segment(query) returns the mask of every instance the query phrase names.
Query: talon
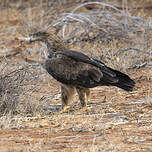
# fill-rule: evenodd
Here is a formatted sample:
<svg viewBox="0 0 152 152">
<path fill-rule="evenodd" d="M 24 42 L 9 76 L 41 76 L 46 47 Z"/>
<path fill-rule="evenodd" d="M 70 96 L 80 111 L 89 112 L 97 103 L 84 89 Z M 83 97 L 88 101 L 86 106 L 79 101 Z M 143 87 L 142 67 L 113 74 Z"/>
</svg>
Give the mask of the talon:
<svg viewBox="0 0 152 152">
<path fill-rule="evenodd" d="M 82 111 L 85 112 L 91 112 L 92 108 L 93 107 L 88 107 L 86 106 L 82 108 Z"/>
<path fill-rule="evenodd" d="M 66 105 L 64 105 L 60 113 L 67 113 L 68 111 L 68 106 Z"/>
</svg>

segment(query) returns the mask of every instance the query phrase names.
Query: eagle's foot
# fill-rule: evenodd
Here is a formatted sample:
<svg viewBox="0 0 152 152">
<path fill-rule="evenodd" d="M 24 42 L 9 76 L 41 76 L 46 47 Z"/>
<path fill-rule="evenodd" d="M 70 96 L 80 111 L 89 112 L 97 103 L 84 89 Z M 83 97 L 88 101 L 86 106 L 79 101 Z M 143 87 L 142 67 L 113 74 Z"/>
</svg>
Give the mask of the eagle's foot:
<svg viewBox="0 0 152 152">
<path fill-rule="evenodd" d="M 84 106 L 82 109 L 83 112 L 91 112 L 92 108 L 90 107 Z"/>
<path fill-rule="evenodd" d="M 68 113 L 68 108 L 70 107 L 66 105 L 65 104 L 60 112 L 61 114 L 64 113 Z"/>
</svg>

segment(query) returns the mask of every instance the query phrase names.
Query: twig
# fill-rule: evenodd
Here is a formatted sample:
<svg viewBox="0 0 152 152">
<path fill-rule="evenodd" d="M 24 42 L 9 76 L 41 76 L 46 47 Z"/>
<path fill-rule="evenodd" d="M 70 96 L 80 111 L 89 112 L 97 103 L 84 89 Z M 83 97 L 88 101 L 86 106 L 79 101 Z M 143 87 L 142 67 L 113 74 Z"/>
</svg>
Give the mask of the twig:
<svg viewBox="0 0 152 152">
<path fill-rule="evenodd" d="M 75 20 L 75 17 L 81 18 L 83 20 L 77 19 L 77 20 L 81 22 L 85 22 L 83 21 L 85 18 L 86 21 L 91 23 L 93 26 L 97 26 L 97 24 L 96 24 L 87 17 L 86 16 L 81 14 L 81 13 L 76 14 L 70 13 L 64 13 L 64 15 L 67 15 L 66 18 L 74 18 Z"/>
<path fill-rule="evenodd" d="M 88 33 L 92 32 L 94 33 L 88 40 L 94 40 L 93 41 L 97 40 L 96 36 L 97 36 L 105 40 L 105 39 L 109 39 L 114 40 L 112 39 L 127 41 L 127 42 L 131 39 L 135 37 L 136 37 L 139 32 L 143 33 L 144 35 L 148 37 L 146 34 L 147 29 L 149 32 L 152 28 L 150 24 L 143 18 L 129 15 L 123 11 L 112 5 L 101 2 L 87 2 L 80 5 L 75 8 L 69 13 L 64 13 L 60 15 L 63 15 L 58 21 L 47 26 L 45 26 L 45 30 L 49 28 L 50 27 L 59 27 L 62 31 L 62 36 L 64 40 L 67 35 L 66 40 L 72 39 L 70 38 L 75 37 L 73 42 L 78 41 L 76 42 L 81 42 L 82 38 L 83 39 L 87 40 L 88 39 L 84 36 L 89 35 L 91 35 Z M 105 8 L 99 11 L 99 10 L 77 13 L 76 11 L 81 8 L 85 6 L 91 4 L 96 5 L 100 5 L 104 7 L 106 7 Z M 73 27 L 72 30 L 68 34 L 65 29 L 70 27 L 66 25 L 69 25 Z M 108 34 L 103 36 L 101 30 Z M 80 32 L 81 34 L 83 36 L 80 36 Z M 106 9 L 106 8 L 110 8 L 111 9 Z"/>
<path fill-rule="evenodd" d="M 142 20 L 140 19 L 144 20 L 143 19 L 139 17 L 131 16 L 125 13 L 125 12 L 118 9 L 112 5 L 101 2 L 87 2 L 85 3 L 80 5 L 74 9 L 73 10 L 71 13 L 74 13 L 75 12 L 82 7 L 87 6 L 85 5 L 96 4 L 101 5 L 107 7 L 109 7 L 121 13 L 123 17 L 124 16 L 132 19 L 136 19 L 140 20 L 138 19 Z"/>
<path fill-rule="evenodd" d="M 25 67 L 19 67 L 19 69 L 16 69 L 12 71 L 9 73 L 8 72 L 6 76 L 6 73 L 3 77 L 1 74 L 1 78 L 4 79 L 8 77 L 12 76 L 12 74 L 17 73 L 25 69 L 23 68 Z"/>
<path fill-rule="evenodd" d="M 22 59 L 26 62 L 35 66 L 43 65 L 43 62 L 37 62 L 36 60 L 25 58 L 27 57 L 22 56 Z"/>
<path fill-rule="evenodd" d="M 144 62 L 140 64 L 138 64 L 132 65 L 132 66 L 127 69 L 137 69 L 149 66 L 149 67 L 152 66 L 152 63 L 150 62 Z"/>
<path fill-rule="evenodd" d="M 116 56 L 128 51 L 132 51 L 133 50 L 144 54 L 151 55 L 152 55 L 152 52 L 147 52 L 135 47 L 130 47 L 128 48 L 122 49 L 117 51 L 114 55 L 116 55 Z"/>
<path fill-rule="evenodd" d="M 18 54 L 20 54 L 20 49 L 17 49 L 16 47 L 16 49 L 4 52 L 6 53 L 4 54 L 5 53 L 1 54 L 0 53 L 0 58 L 3 58 L 15 56 Z"/>
<path fill-rule="evenodd" d="M 142 62 L 144 63 L 138 64 L 132 65 L 132 66 L 127 69 L 138 69 L 146 66 L 147 64 L 147 62 Z"/>
</svg>

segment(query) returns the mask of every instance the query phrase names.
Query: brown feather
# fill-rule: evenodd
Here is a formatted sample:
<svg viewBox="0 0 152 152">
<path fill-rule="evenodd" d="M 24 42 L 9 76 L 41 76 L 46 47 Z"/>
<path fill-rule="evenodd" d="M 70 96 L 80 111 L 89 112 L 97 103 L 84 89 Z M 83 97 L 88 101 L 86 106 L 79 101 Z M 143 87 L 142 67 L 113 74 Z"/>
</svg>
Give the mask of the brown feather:
<svg viewBox="0 0 152 152">
<path fill-rule="evenodd" d="M 45 62 L 45 67 L 48 73 L 61 83 L 61 93 L 63 110 L 65 110 L 68 103 L 68 102 L 74 93 L 75 88 L 76 89 L 79 96 L 80 102 L 83 107 L 85 107 L 87 102 L 86 100 L 89 96 L 90 92 L 88 88 L 93 88 L 93 87 L 106 85 L 109 86 L 116 86 L 123 89 L 127 91 L 132 91 L 133 88 L 135 84 L 135 82 L 127 75 L 111 68 L 107 66 L 103 63 L 102 62 L 95 59 L 89 57 L 82 53 L 75 51 L 68 50 L 67 48 L 61 40 L 60 38 L 59 38 L 55 35 L 44 32 L 40 32 L 33 35 L 33 40 L 31 39 L 29 40 L 36 41 L 42 41 L 46 43 L 48 50 L 49 55 Z"/>
</svg>

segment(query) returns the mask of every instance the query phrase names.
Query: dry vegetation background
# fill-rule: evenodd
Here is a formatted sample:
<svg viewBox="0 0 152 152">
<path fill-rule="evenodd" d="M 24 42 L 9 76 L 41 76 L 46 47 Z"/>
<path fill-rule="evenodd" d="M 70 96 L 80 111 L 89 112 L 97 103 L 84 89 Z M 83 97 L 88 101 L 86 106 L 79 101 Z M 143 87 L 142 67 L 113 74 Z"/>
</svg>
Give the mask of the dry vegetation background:
<svg viewBox="0 0 152 152">
<path fill-rule="evenodd" d="M 106 0 L 102 1 L 86 0 L 1 0 L 0 3 L 0 97 L 0 152 L 45 152 L 43 151 L 54 152 L 62 151 L 69 152 L 99 152 L 103 151 L 114 152 L 118 151 L 127 152 L 148 152 L 152 151 L 152 69 L 152 0 Z M 80 107 L 77 95 L 73 98 L 69 112 L 64 114 L 58 114 L 61 107 L 59 83 L 49 76 L 39 63 L 44 59 L 43 50 L 47 48 L 42 44 L 28 44 L 18 41 L 17 38 L 27 36 L 31 33 L 42 29 L 51 30 L 60 36 L 69 48 L 79 51 L 102 60 L 108 65 L 129 74 L 137 83 L 135 90 L 129 93 L 114 87 L 98 87 L 91 90 L 91 100 L 87 105 L 92 108 L 90 112 L 83 112 L 78 108 Z"/>
</svg>

